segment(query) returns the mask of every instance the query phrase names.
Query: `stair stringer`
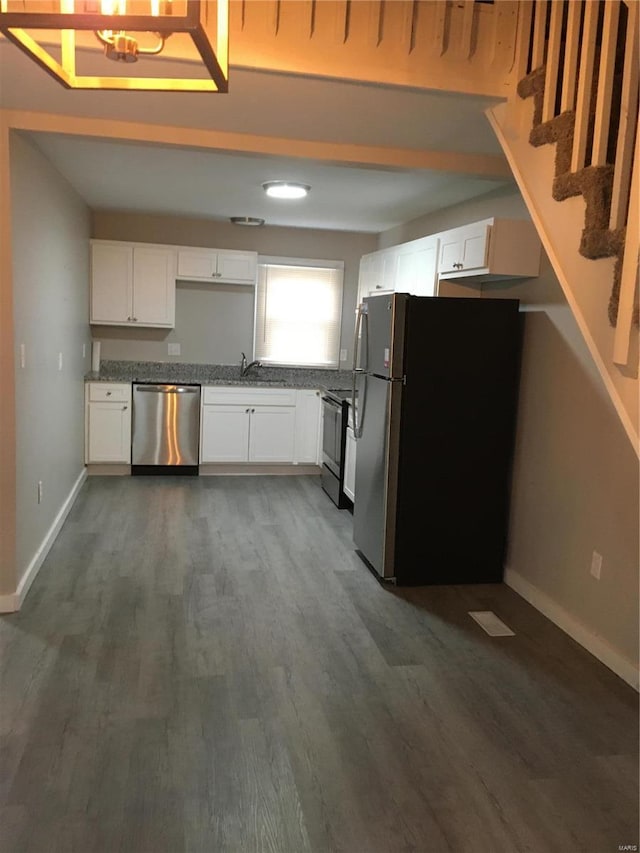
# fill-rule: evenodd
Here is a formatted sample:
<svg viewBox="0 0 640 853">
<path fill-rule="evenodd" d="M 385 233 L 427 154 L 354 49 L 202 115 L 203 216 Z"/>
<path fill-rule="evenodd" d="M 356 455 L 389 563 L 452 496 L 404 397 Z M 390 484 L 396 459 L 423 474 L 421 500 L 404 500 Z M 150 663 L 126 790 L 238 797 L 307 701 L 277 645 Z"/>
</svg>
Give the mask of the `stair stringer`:
<svg viewBox="0 0 640 853">
<path fill-rule="evenodd" d="M 585 218 L 585 199 L 580 195 L 559 202 L 553 199 L 551 190 L 555 174 L 555 145 L 547 145 L 535 148 L 528 142 L 533 120 L 533 104 L 531 99 L 524 101 L 515 99 L 490 108 L 485 112 L 501 145 L 551 264 L 598 371 L 636 453 L 640 457 L 639 424 L 638 340 L 635 334 L 628 364 L 622 368 L 613 362 L 615 329 L 610 326 L 608 319 L 608 307 L 614 272 L 615 258 L 588 259 L 579 254 Z"/>
</svg>

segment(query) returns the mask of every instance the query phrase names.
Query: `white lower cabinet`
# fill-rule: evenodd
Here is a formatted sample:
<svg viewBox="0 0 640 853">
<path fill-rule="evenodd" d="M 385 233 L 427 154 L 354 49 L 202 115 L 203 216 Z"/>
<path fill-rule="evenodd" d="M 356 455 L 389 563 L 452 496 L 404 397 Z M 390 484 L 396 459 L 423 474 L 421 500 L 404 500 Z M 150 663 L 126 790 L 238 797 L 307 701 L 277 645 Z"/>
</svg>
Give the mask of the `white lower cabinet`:
<svg viewBox="0 0 640 853">
<path fill-rule="evenodd" d="M 118 463 L 131 464 L 131 385 L 122 383 L 87 383 L 85 393 L 86 416 L 85 421 L 85 460 L 86 464 L 99 463 Z"/>
<path fill-rule="evenodd" d="M 227 387 L 216 386 L 203 389 L 200 463 L 294 463 L 296 451 L 296 390 L 282 389 Z"/>
<path fill-rule="evenodd" d="M 227 386 L 211 386 L 202 388 L 200 463 L 320 464 L 321 399 L 319 391 L 282 388 Z M 131 463 L 131 384 L 96 382 L 85 385 L 85 460 L 86 464 L 103 463 Z"/>
<path fill-rule="evenodd" d="M 345 460 L 345 466 L 343 488 L 344 493 L 353 501 L 355 501 L 355 480 L 356 458 L 356 446 L 357 446 L 352 427 L 348 426 L 346 433 Z"/>
<path fill-rule="evenodd" d="M 201 421 L 201 445 L 200 462 L 225 462 L 229 463 L 244 462 L 248 461 L 249 425 L 249 410 L 246 406 L 235 405 L 213 404 L 215 405 L 203 405 Z"/>
<path fill-rule="evenodd" d="M 248 461 L 267 463 L 293 462 L 294 458 L 295 436 L 295 407 L 283 407 L 255 406 L 251 408 L 249 427 Z"/>
<path fill-rule="evenodd" d="M 320 391 L 304 389 L 296 391 L 296 426 L 294 463 L 299 464 L 321 464 L 322 408 Z"/>
</svg>

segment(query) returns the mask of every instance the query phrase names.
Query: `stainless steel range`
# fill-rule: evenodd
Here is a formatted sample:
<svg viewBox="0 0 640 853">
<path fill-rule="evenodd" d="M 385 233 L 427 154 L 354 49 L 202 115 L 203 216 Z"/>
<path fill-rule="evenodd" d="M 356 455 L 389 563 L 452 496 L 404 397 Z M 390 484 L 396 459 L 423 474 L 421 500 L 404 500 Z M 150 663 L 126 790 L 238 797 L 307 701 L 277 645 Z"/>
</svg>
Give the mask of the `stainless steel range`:
<svg viewBox="0 0 640 853">
<path fill-rule="evenodd" d="M 323 394 L 323 459 L 321 479 L 322 487 L 339 509 L 352 508 L 352 502 L 345 494 L 343 488 L 344 480 L 346 433 L 349 414 L 349 405 L 352 391 L 331 389 Z"/>
</svg>

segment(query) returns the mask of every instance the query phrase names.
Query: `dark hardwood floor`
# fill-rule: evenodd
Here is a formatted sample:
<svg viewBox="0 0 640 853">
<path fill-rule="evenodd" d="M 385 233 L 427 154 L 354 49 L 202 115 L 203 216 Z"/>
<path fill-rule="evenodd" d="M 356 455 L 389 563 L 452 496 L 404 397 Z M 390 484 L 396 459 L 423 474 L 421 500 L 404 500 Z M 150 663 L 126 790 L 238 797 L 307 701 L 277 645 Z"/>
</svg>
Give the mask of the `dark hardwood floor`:
<svg viewBox="0 0 640 853">
<path fill-rule="evenodd" d="M 638 699 L 637 694 L 504 585 L 388 590 L 379 585 L 353 551 L 350 514 L 336 510 L 312 477 L 95 478 L 88 481 L 19 613 L 2 618 L 0 850 L 4 853 L 253 853 L 409 853 L 551 853 L 618 851 L 618 845 L 638 844 Z M 490 638 L 467 614 L 491 608 L 517 633 L 514 637 Z"/>
</svg>

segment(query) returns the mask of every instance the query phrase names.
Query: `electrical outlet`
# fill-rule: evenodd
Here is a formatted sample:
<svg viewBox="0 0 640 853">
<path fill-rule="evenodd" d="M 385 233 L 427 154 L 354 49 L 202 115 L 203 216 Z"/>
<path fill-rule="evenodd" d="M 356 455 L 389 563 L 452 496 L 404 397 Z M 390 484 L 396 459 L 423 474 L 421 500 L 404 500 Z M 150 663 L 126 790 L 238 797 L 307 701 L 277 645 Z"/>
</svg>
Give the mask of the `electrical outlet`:
<svg viewBox="0 0 640 853">
<path fill-rule="evenodd" d="M 42 481 L 38 481 L 37 488 L 37 500 L 38 504 L 42 503 L 43 497 L 43 483 Z"/>
<path fill-rule="evenodd" d="M 345 349 L 341 349 L 340 352 L 340 361 L 343 362 L 347 360 L 347 350 Z"/>
<path fill-rule="evenodd" d="M 179 356 L 181 355 L 181 347 L 180 343 L 168 343 L 168 355 Z"/>
<path fill-rule="evenodd" d="M 592 556 L 590 572 L 591 575 L 599 581 L 601 577 L 602 559 L 602 555 L 598 552 L 594 550 Z"/>
<path fill-rule="evenodd" d="M 26 348 L 24 343 L 20 343 L 20 366 L 23 370 L 24 369 L 26 365 Z"/>
<path fill-rule="evenodd" d="M 58 371 L 62 371 L 63 367 L 63 353 L 59 351 L 58 356 Z"/>
</svg>

